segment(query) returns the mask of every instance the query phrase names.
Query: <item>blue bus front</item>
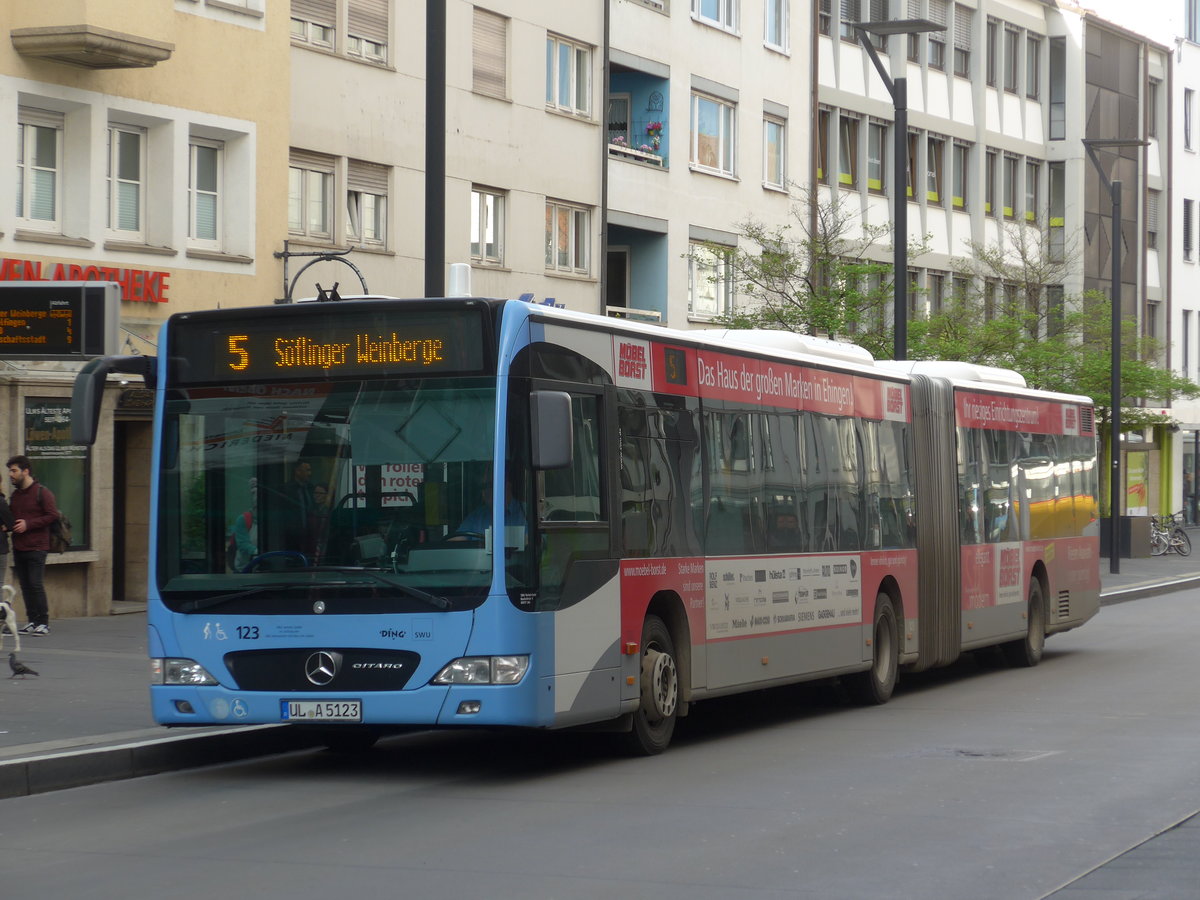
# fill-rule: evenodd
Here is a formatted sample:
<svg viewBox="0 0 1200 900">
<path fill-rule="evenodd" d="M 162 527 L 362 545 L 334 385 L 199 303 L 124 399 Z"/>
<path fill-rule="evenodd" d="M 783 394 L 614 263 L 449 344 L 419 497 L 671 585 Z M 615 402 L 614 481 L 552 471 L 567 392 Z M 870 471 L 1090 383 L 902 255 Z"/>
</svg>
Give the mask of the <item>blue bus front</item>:
<svg viewBox="0 0 1200 900">
<path fill-rule="evenodd" d="M 153 665 L 152 705 L 156 721 L 172 726 L 250 723 L 548 725 L 554 712 L 538 693 L 538 617 L 522 611 L 535 591 L 536 563 L 528 523 L 534 480 L 529 460 L 529 397 L 497 374 L 499 304 L 481 300 L 399 301 L 376 300 L 186 314 L 171 318 L 164 330 L 159 369 L 149 644 Z"/>
</svg>

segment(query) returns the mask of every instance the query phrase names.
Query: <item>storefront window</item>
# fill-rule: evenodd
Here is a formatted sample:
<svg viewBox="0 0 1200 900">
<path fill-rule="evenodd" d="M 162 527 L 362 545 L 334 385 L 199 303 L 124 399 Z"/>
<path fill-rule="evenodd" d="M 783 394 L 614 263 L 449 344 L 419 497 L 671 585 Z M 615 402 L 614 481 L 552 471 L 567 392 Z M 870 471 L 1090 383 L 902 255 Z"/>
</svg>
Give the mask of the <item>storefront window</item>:
<svg viewBox="0 0 1200 900">
<path fill-rule="evenodd" d="M 72 549 L 86 549 L 91 545 L 88 524 L 88 501 L 90 482 L 89 452 L 86 446 L 72 443 L 70 432 L 70 398 L 26 397 L 24 405 L 24 453 L 31 460 L 33 477 L 52 491 L 59 508 L 72 522 Z"/>
</svg>

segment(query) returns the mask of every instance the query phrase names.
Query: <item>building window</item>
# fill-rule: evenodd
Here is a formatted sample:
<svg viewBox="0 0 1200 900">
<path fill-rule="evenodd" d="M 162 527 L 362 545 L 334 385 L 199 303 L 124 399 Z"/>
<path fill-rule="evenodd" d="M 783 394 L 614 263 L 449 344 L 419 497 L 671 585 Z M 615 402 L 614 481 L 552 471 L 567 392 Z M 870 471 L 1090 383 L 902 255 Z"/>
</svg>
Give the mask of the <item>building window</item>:
<svg viewBox="0 0 1200 900">
<path fill-rule="evenodd" d="M 590 225 L 590 213 L 588 209 L 549 199 L 546 204 L 546 241 L 545 264 L 547 269 L 562 273 L 589 274 Z"/>
<path fill-rule="evenodd" d="M 504 220 L 505 198 L 503 194 L 480 188 L 473 188 L 471 196 L 471 224 L 470 253 L 473 263 L 502 266 L 504 262 Z"/>
<path fill-rule="evenodd" d="M 1161 82 L 1157 79 L 1152 78 L 1148 80 L 1146 100 L 1147 128 L 1148 138 L 1158 138 L 1158 116 L 1160 89 Z"/>
<path fill-rule="evenodd" d="M 918 33 L 907 34 L 907 57 L 910 62 L 920 62 L 921 56 L 921 43 L 924 35 Z M 922 11 L 922 0 L 908 0 L 907 6 L 909 19 L 916 19 L 923 18 Z"/>
<path fill-rule="evenodd" d="M 997 285 L 995 281 L 987 280 L 983 286 L 983 312 L 985 321 L 990 322 L 995 319 L 996 311 L 996 307 Z"/>
<path fill-rule="evenodd" d="M 142 241 L 144 214 L 145 131 L 129 126 L 110 126 L 108 130 L 108 145 L 106 179 L 107 199 L 107 226 L 110 231 L 125 239 Z"/>
<path fill-rule="evenodd" d="M 945 70 L 945 32 L 933 31 L 928 34 L 928 58 L 929 66 L 938 70 Z M 929 0 L 929 20 L 938 25 L 945 27 L 948 23 L 948 0 Z"/>
<path fill-rule="evenodd" d="M 996 216 L 998 209 L 996 201 L 997 153 L 992 150 L 986 150 L 985 155 L 984 194 L 984 209 L 985 215 Z"/>
<path fill-rule="evenodd" d="M 868 131 L 868 153 L 867 186 L 870 191 L 883 192 L 886 182 L 887 142 L 888 125 L 871 120 Z"/>
<path fill-rule="evenodd" d="M 1065 327 L 1065 314 L 1064 287 L 1060 285 L 1048 285 L 1046 289 L 1046 327 L 1047 337 L 1053 338 L 1062 334 Z"/>
<path fill-rule="evenodd" d="M 337 17 L 336 0 L 292 0 L 290 28 L 292 41 L 326 49 L 333 49 L 335 44 L 335 24 Z"/>
<path fill-rule="evenodd" d="M 508 19 L 495 13 L 476 7 L 473 12 L 472 77 L 472 88 L 474 92 L 503 99 L 507 97 L 507 49 Z"/>
<path fill-rule="evenodd" d="M 764 116 L 763 131 L 764 152 L 763 167 L 765 185 L 782 188 L 786 187 L 786 172 L 785 168 L 786 152 L 786 126 L 782 119 L 771 116 Z"/>
<path fill-rule="evenodd" d="M 1025 219 L 1029 222 L 1036 222 L 1038 209 L 1040 162 L 1035 160 L 1027 160 L 1025 168 Z"/>
<path fill-rule="evenodd" d="M 1200 42 L 1200 0 L 1186 0 L 1185 20 L 1185 29 L 1186 37 L 1189 41 L 1196 42 Z"/>
<path fill-rule="evenodd" d="M 1026 40 L 1026 79 L 1025 90 L 1027 98 L 1038 99 L 1040 90 L 1040 53 L 1041 41 L 1040 37 L 1029 35 Z"/>
<path fill-rule="evenodd" d="M 951 297 L 953 302 L 959 306 L 964 306 L 969 301 L 971 282 L 970 277 L 957 275 L 952 277 L 952 286 Z"/>
<path fill-rule="evenodd" d="M 1017 93 L 1019 82 L 1019 66 L 1020 30 L 1012 27 L 1006 27 L 1004 31 L 1004 89 L 1009 92 Z"/>
<path fill-rule="evenodd" d="M 954 74 L 960 77 L 969 78 L 972 37 L 972 27 L 974 11 L 970 8 L 959 4 L 955 4 L 954 13 Z"/>
<path fill-rule="evenodd" d="M 702 168 L 728 175 L 735 175 L 735 109 L 733 105 L 709 96 L 693 93 L 691 99 L 690 162 Z"/>
<path fill-rule="evenodd" d="M 375 63 L 386 63 L 388 55 L 389 21 L 389 0 L 348 0 L 347 9 L 347 54 Z"/>
<path fill-rule="evenodd" d="M 546 43 L 546 103 L 548 107 L 583 116 L 589 115 L 591 108 L 591 49 L 562 37 L 548 36 Z"/>
<path fill-rule="evenodd" d="M 884 21 L 889 19 L 888 10 L 889 0 L 869 0 L 869 14 L 866 19 L 873 22 Z M 888 45 L 887 35 L 868 34 L 867 38 L 879 51 L 886 52 Z"/>
<path fill-rule="evenodd" d="M 21 226 L 46 231 L 61 231 L 61 207 L 60 186 L 62 166 L 63 122 L 61 115 L 29 109 L 20 109 L 18 122 L 16 214 Z"/>
<path fill-rule="evenodd" d="M 1002 207 L 1003 216 L 1010 219 L 1015 217 L 1019 160 L 1018 157 L 1006 155 L 1003 160 Z"/>
<path fill-rule="evenodd" d="M 927 201 L 931 204 L 942 205 L 943 201 L 944 154 L 945 146 L 945 140 L 939 137 L 929 136 L 927 143 L 927 156 L 926 160 L 927 172 Z"/>
<path fill-rule="evenodd" d="M 1161 191 L 1152 189 L 1147 192 L 1146 225 L 1147 232 L 1146 245 L 1148 249 L 1157 249 L 1158 245 L 1159 219 L 1159 212 Z"/>
<path fill-rule="evenodd" d="M 829 134 L 831 122 L 831 113 L 829 109 L 821 108 L 818 112 L 817 129 L 817 181 L 827 183 L 829 170 L 828 158 L 829 154 Z"/>
<path fill-rule="evenodd" d="M 918 311 L 918 300 L 920 289 L 919 272 L 915 269 L 908 269 L 908 288 L 906 296 L 907 315 L 910 321 L 916 319 Z"/>
<path fill-rule="evenodd" d="M 1194 242 L 1194 230 L 1193 213 L 1194 201 L 1191 199 L 1183 199 L 1183 259 L 1190 262 L 1193 258 Z"/>
<path fill-rule="evenodd" d="M 737 17 L 739 0 L 691 0 L 691 10 L 693 17 L 702 22 L 714 25 L 729 31 L 736 31 L 738 24 Z"/>
<path fill-rule="evenodd" d="M 819 28 L 819 33 L 825 35 L 831 35 L 832 4 L 832 0 L 819 0 L 818 22 Z"/>
<path fill-rule="evenodd" d="M 907 158 L 908 164 L 906 194 L 909 199 L 915 200 L 914 185 L 918 183 L 917 175 L 919 158 L 920 134 L 915 131 L 910 131 L 907 137 Z"/>
<path fill-rule="evenodd" d="M 347 166 L 347 241 L 361 245 L 378 248 L 386 246 L 386 229 L 389 169 L 385 166 L 356 160 L 349 160 Z"/>
<path fill-rule="evenodd" d="M 1049 230 L 1048 253 L 1051 261 L 1059 262 L 1065 260 L 1065 162 L 1050 162 L 1048 168 L 1049 188 L 1048 221 Z"/>
<path fill-rule="evenodd" d="M 1194 90 L 1189 88 L 1185 88 L 1183 100 L 1184 136 L 1184 143 L 1185 149 L 1193 149 L 1192 121 L 1193 119 L 1193 104 Z"/>
<path fill-rule="evenodd" d="M 953 144 L 952 193 L 952 207 L 957 210 L 966 210 L 969 186 L 969 169 L 971 149 L 971 145 L 957 141 Z"/>
<path fill-rule="evenodd" d="M 764 14 L 764 41 L 767 45 L 784 51 L 788 51 L 789 0 L 764 0 L 765 5 Z"/>
<path fill-rule="evenodd" d="M 1051 140 L 1065 140 L 1066 74 L 1066 39 L 1059 37 L 1049 38 L 1049 58 L 1048 62 L 1049 74 L 1049 126 L 1048 135 Z"/>
<path fill-rule="evenodd" d="M 996 20 L 990 19 L 986 22 L 985 47 L 986 58 L 985 63 L 986 69 L 985 76 L 987 86 L 995 87 L 997 83 L 998 59 L 998 36 L 1000 25 Z"/>
<path fill-rule="evenodd" d="M 731 257 L 733 249 L 716 249 L 704 244 L 693 242 L 690 247 L 688 280 L 689 316 L 700 318 L 710 318 L 727 314 L 733 311 L 734 295 Z"/>
<path fill-rule="evenodd" d="M 189 241 L 192 245 L 218 249 L 220 245 L 221 221 L 221 189 L 224 146 L 222 142 L 193 138 L 189 146 L 189 179 L 188 183 Z"/>
<path fill-rule="evenodd" d="M 1182 335 L 1181 372 L 1185 377 L 1189 377 L 1190 369 L 1190 353 L 1192 318 L 1191 310 L 1182 310 Z"/>
<path fill-rule="evenodd" d="M 929 301 L 929 310 L 931 315 L 940 314 L 944 310 L 945 290 L 945 273 L 929 272 L 927 276 L 927 285 Z"/>
<path fill-rule="evenodd" d="M 328 242 L 332 238 L 333 190 L 335 165 L 333 159 L 308 153 L 293 151 L 289 169 L 288 220 L 289 233 L 295 235 Z"/>
<path fill-rule="evenodd" d="M 857 186 L 857 180 L 858 168 L 857 161 L 859 130 L 859 120 L 844 113 L 839 117 L 839 159 L 838 182 L 843 186 L 852 188 Z"/>
<path fill-rule="evenodd" d="M 856 30 L 850 24 L 861 21 L 860 0 L 840 0 L 841 24 L 840 35 L 842 40 L 850 42 L 857 42 Z"/>
</svg>

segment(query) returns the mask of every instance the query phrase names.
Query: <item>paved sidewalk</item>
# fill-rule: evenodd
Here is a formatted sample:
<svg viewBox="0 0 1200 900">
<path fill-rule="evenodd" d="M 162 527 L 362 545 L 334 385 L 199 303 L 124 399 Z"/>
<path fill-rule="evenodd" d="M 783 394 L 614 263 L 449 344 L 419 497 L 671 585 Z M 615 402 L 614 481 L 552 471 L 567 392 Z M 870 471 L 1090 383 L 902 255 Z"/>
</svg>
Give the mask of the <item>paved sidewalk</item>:
<svg viewBox="0 0 1200 900">
<path fill-rule="evenodd" d="M 149 712 L 145 612 L 131 603 L 132 610 L 105 617 L 52 620 L 49 637 L 23 637 L 19 659 L 40 673 L 38 678 L 8 679 L 7 654 L 13 650 L 13 636 L 5 635 L 0 654 L 0 799 L 312 747 L 313 739 L 288 726 L 167 730 L 153 723 Z M 1200 815 L 1196 815 L 1109 862 L 1053 895 L 1065 899 L 1087 896 L 1156 897 L 1194 897 L 1200 881 Z M 1109 559 L 1099 560 L 1104 606 L 1200 584 L 1200 551 L 1194 556 L 1119 560 L 1119 574 L 1111 574 Z"/>
</svg>

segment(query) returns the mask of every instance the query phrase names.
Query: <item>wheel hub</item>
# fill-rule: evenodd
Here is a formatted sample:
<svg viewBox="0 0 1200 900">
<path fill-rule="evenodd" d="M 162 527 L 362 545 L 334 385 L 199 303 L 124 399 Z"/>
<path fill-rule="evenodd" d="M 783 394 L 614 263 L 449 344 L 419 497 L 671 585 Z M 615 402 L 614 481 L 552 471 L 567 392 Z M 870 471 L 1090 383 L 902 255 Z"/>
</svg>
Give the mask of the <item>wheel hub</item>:
<svg viewBox="0 0 1200 900">
<path fill-rule="evenodd" d="M 670 717 L 675 711 L 678 699 L 678 677 L 674 659 L 669 655 L 652 648 L 647 650 L 643 657 L 642 668 L 642 697 L 650 701 L 645 711 L 647 718 L 656 723 Z"/>
</svg>

